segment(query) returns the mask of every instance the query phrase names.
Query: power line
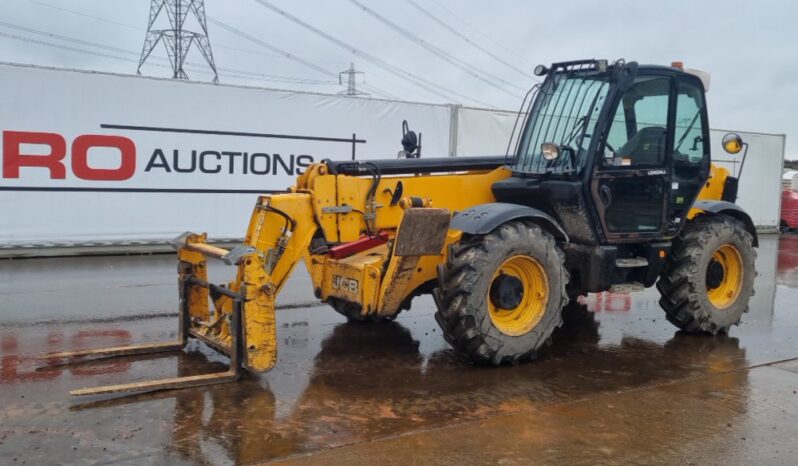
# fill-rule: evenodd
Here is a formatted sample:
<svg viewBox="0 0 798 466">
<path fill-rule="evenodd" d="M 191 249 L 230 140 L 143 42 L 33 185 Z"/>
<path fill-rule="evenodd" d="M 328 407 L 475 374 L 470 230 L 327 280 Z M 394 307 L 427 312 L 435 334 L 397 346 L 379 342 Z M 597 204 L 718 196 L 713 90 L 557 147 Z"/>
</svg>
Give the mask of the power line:
<svg viewBox="0 0 798 466">
<path fill-rule="evenodd" d="M 91 15 L 78 11 L 51 4 L 37 0 L 26 0 L 32 3 L 45 7 L 92 19 L 98 21 L 127 28 L 138 31 L 146 31 L 146 28 L 139 27 L 133 25 L 112 20 L 107 18 Z M 266 53 L 229 46 L 215 42 L 214 47 L 218 49 L 225 49 L 245 53 L 261 56 L 286 58 L 278 54 Z M 323 63 L 328 63 L 340 65 L 345 63 L 344 61 L 318 60 L 308 60 Z"/>
<path fill-rule="evenodd" d="M 81 49 L 75 47 L 29 38 L 20 36 L 0 31 L 0 37 L 4 37 L 24 42 L 56 48 L 71 51 L 119 60 L 130 61 L 133 59 L 116 56 L 99 52 Z"/>
<path fill-rule="evenodd" d="M 394 75 L 381 74 L 386 70 L 379 70 L 375 69 L 371 71 L 371 74 L 378 77 L 382 81 L 389 82 L 395 87 L 399 89 L 409 95 L 417 94 L 417 90 L 411 89 L 409 86 L 415 85 L 407 81 L 402 81 L 396 80 Z"/>
<path fill-rule="evenodd" d="M 7 38 L 37 45 L 44 46 L 95 56 L 128 62 L 129 63 L 136 63 L 137 59 L 121 57 L 100 52 L 64 45 L 36 39 L 24 37 L 0 31 L 0 37 Z M 170 66 L 162 64 L 152 64 L 155 66 L 166 68 L 170 68 Z M 199 72 L 210 74 L 210 72 L 204 70 Z M 129 52 L 132 53 L 137 55 L 137 52 Z"/>
<path fill-rule="evenodd" d="M 473 41 L 468 37 L 432 13 L 421 6 L 415 0 L 405 0 L 429 18 L 450 32 L 463 40 L 470 45 L 502 64 L 524 76 L 529 78 L 530 74 L 528 71 L 524 71 L 520 69 Z"/>
<path fill-rule="evenodd" d="M 338 74 L 317 65 L 311 62 L 270 44 L 208 15 L 208 20 L 213 24 L 231 33 L 276 53 L 286 58 L 294 61 L 325 75 L 338 79 Z M 389 95 L 388 93 L 372 86 L 372 91 L 384 95 Z"/>
<path fill-rule="evenodd" d="M 338 74 L 325 69 L 314 64 L 310 61 L 296 56 L 240 31 L 214 18 L 207 16 L 208 21 L 228 31 L 276 53 L 268 54 L 252 51 L 233 48 L 230 49 L 265 56 L 285 58 L 298 62 L 332 78 L 338 78 Z M 337 81 L 330 80 L 326 81 L 322 80 L 266 74 L 221 67 L 217 67 L 218 71 L 222 72 L 226 75 L 240 79 L 253 79 L 269 82 L 289 83 L 313 85 L 338 85 Z M 138 57 L 140 53 L 120 48 L 26 27 L 0 21 L 1 26 L 32 34 L 40 35 L 58 40 Z M 47 42 L 35 40 L 3 33 L 4 37 L 51 47 L 118 60 L 130 61 L 129 59 Z M 104 22 L 140 31 L 145 29 L 134 26 L 60 7 L 36 0 L 27 0 L 33 3 L 58 10 Z M 362 86 L 372 93 L 381 95 L 390 99 L 401 100 L 400 98 L 371 84 Z M 201 71 L 203 65 L 186 61 L 185 65 L 192 68 L 192 72 L 200 72 L 204 74 L 211 74 Z M 166 59 L 152 56 L 150 60 L 166 61 Z M 162 64 L 152 64 L 161 68 L 168 68 Z M 222 46 L 216 46 L 222 48 L 230 48 Z"/>
<path fill-rule="evenodd" d="M 32 34 L 40 35 L 64 41 L 86 46 L 98 48 L 112 52 L 135 56 L 140 55 L 136 52 L 107 45 L 43 31 L 23 26 L 0 21 L 0 27 L 4 27 Z M 264 74 L 255 72 L 220 67 L 219 70 L 232 74 L 255 76 L 268 81 L 291 82 L 291 81 L 304 84 L 338 84 L 333 80 L 325 81 L 314 80 L 303 78 Z M 203 65 L 191 62 L 186 62 L 186 64 L 201 69 Z M 154 60 L 164 61 L 166 60 L 158 57 L 153 57 Z"/>
<path fill-rule="evenodd" d="M 135 30 L 142 31 L 146 29 L 135 26 L 129 24 L 123 23 L 108 19 L 91 15 L 66 8 L 59 6 L 54 5 L 36 0 L 27 0 L 30 2 L 42 6 L 66 12 L 71 13 L 76 15 L 101 21 L 123 27 Z"/>
<path fill-rule="evenodd" d="M 344 63 L 330 60 L 315 60 L 302 58 L 273 46 L 222 22 L 210 16 L 207 16 L 208 21 L 236 35 L 271 51 L 273 53 L 265 53 L 217 44 L 214 44 L 216 48 L 225 49 L 262 56 L 273 57 L 295 61 L 333 78 L 337 77 L 336 73 L 315 65 L 313 62 L 338 63 Z M 27 0 L 38 5 L 49 8 L 138 31 L 143 31 L 147 29 L 116 21 L 103 17 L 86 14 L 82 12 L 36 0 Z M 42 34 L 59 39 L 93 47 L 99 47 L 119 53 L 132 54 L 138 56 L 138 53 L 90 42 L 26 28 L 25 31 L 37 34 Z M 270 79 L 273 75 L 258 75 L 267 79 L 260 80 L 276 82 L 295 82 L 299 84 L 336 84 L 332 81 L 304 82 L 299 78 L 273 76 L 278 79 Z M 390 99 L 400 100 L 402 99 L 373 85 L 368 85 L 369 91 L 386 97 Z M 249 72 L 218 67 L 219 71 L 235 74 L 253 74 Z M 409 92 L 404 86 L 394 83 L 394 85 Z M 195 67 L 200 67 L 201 65 L 185 62 Z M 151 57 L 156 60 L 165 60 L 158 57 Z"/>
<path fill-rule="evenodd" d="M 507 81 L 502 78 L 477 68 L 452 55 L 418 36 L 411 31 L 391 21 L 357 0 L 351 0 L 349 1 L 385 25 L 394 30 L 407 39 L 411 40 L 430 52 L 447 62 L 459 68 L 479 80 L 498 90 L 517 98 L 517 94 L 510 91 L 498 85 L 493 81 L 497 81 L 523 92 L 521 87 Z"/>
<path fill-rule="evenodd" d="M 363 82 L 365 83 L 361 83 L 361 87 L 372 93 L 380 94 L 389 99 L 394 100 L 402 100 L 401 98 L 393 94 L 375 88 L 367 83 Z"/>
<path fill-rule="evenodd" d="M 79 39 L 39 30 L 15 24 L 0 21 L 0 26 L 16 30 L 33 34 L 41 35 L 56 39 L 81 45 L 85 45 L 103 49 L 108 51 L 126 53 L 132 53 L 126 50 L 115 47 Z M 136 56 L 138 54 L 132 51 Z"/>
<path fill-rule="evenodd" d="M 137 63 L 137 59 L 123 57 L 85 49 L 20 36 L 0 31 L 0 36 L 11 39 L 43 46 L 111 59 L 128 62 Z M 337 81 L 324 81 L 273 75 L 267 75 L 259 73 L 223 68 L 218 68 L 231 76 L 246 79 L 253 79 L 270 82 L 292 83 L 299 84 L 310 84 L 337 85 Z M 205 74 L 212 74 L 212 72 L 199 68 L 201 65 L 186 62 L 187 65 L 194 67 L 193 72 L 199 72 Z M 129 55 L 138 56 L 137 52 L 130 51 L 122 49 L 112 48 L 116 51 Z M 108 48 L 107 47 L 86 41 L 80 41 L 87 46 Z M 164 68 L 172 68 L 168 65 L 154 63 L 153 66 Z M 44 35 L 53 36 L 55 35 L 33 30 L 31 32 L 38 33 Z M 73 39 L 61 35 L 58 39 L 65 40 Z M 77 38 L 73 41 L 79 41 Z"/>
<path fill-rule="evenodd" d="M 323 74 L 336 78 L 337 78 L 337 74 L 331 71 L 325 69 L 308 61 L 263 41 L 223 22 L 208 15 L 208 21 L 217 26 L 229 32 L 285 57 L 301 64 Z"/>
<path fill-rule="evenodd" d="M 531 66 L 535 66 L 529 60 L 516 52 L 506 47 L 492 38 L 475 27 L 446 7 L 437 0 L 431 0 L 439 7 L 445 11 L 450 15 L 472 30 L 503 50 L 519 58 Z"/>
<path fill-rule="evenodd" d="M 467 96 L 446 88 L 428 80 L 415 75 L 401 68 L 394 66 L 335 37 L 313 26 L 290 14 L 263 0 L 253 0 L 254 2 L 283 16 L 293 22 L 333 43 L 351 53 L 392 72 L 398 75 L 403 75 L 405 79 L 417 86 L 422 88 L 433 94 L 448 100 L 455 100 L 446 94 L 454 95 L 466 100 L 472 101 L 484 106 L 493 107 L 489 104 L 477 100 L 472 97 Z"/>
</svg>

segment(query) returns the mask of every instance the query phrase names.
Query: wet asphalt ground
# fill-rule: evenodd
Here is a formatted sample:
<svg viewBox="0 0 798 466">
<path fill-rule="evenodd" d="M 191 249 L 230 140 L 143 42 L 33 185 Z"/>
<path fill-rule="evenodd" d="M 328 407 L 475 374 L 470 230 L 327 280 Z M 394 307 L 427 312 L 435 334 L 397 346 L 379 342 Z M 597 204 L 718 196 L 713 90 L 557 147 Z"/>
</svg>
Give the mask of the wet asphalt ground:
<svg viewBox="0 0 798 466">
<path fill-rule="evenodd" d="M 175 262 L 171 255 L 10 260 L 0 261 L 0 465 L 32 464 L 254 464 L 268 462 L 323 464 L 528 464 L 532 463 L 605 464 L 797 464 L 798 453 L 798 236 L 762 236 L 757 266 L 759 273 L 750 311 L 728 337 L 681 335 L 663 316 L 655 289 L 633 294 L 596 294 L 565 310 L 566 323 L 536 362 L 504 368 L 475 367 L 453 355 L 433 321 L 434 303 L 427 296 L 414 300 L 413 309 L 388 324 L 348 324 L 329 307 L 314 302 L 307 273 L 299 269 L 278 300 L 279 363 L 271 372 L 229 384 L 140 395 L 73 398 L 66 392 L 75 388 L 225 370 L 227 360 L 194 341 L 185 352 L 146 357 L 133 357 L 39 370 L 32 356 L 46 352 L 175 339 L 177 335 Z M 219 281 L 228 270 L 213 268 Z"/>
</svg>

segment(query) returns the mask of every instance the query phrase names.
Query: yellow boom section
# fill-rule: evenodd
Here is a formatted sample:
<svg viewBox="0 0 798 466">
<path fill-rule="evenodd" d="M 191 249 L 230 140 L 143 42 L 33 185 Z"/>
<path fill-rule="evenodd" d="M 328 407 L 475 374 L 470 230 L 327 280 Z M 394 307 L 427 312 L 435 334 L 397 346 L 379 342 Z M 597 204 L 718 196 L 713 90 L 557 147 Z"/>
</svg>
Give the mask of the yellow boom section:
<svg viewBox="0 0 798 466">
<path fill-rule="evenodd" d="M 120 392 L 161 390 L 226 382 L 238 378 L 242 369 L 260 373 L 271 369 L 277 362 L 275 299 L 299 260 L 304 260 L 311 276 L 315 295 L 323 301 L 335 299 L 357 307 L 362 316 L 392 317 L 423 286 L 436 278 L 436 267 L 445 260 L 446 246 L 459 240 L 461 233 L 447 230 L 452 212 L 494 200 L 490 187 L 494 182 L 511 175 L 505 168 L 444 174 L 364 177 L 328 174 L 325 164 L 315 164 L 299 177 L 296 185 L 284 194 L 259 196 L 253 211 L 244 242 L 230 250 L 208 244 L 206 234 L 185 233 L 175 240 L 179 262 L 180 318 L 179 339 L 171 342 L 52 354 L 48 358 L 107 357 L 181 350 L 190 338 L 198 339 L 231 358 L 230 369 L 224 372 L 74 390 L 74 395 L 94 395 Z M 209 261 L 220 261 L 235 268 L 235 278 L 219 286 L 208 281 Z M 341 254 L 339 247 L 350 248 Z"/>
<path fill-rule="evenodd" d="M 445 245 L 458 239 L 460 234 L 447 231 L 451 212 L 494 200 L 490 188 L 493 182 L 509 175 L 506 169 L 452 174 L 385 177 L 376 184 L 374 178 L 327 174 L 325 165 L 313 165 L 286 194 L 260 196 L 254 208 L 243 245 L 229 251 L 206 244 L 206 235 L 188 235 L 179 251 L 180 275 L 190 318 L 189 333 L 228 355 L 236 352 L 232 317 L 238 300 L 241 307 L 241 360 L 243 367 L 256 372 L 269 370 L 276 362 L 276 341 L 274 321 L 274 300 L 299 260 L 304 259 L 312 279 L 316 295 L 323 300 L 333 297 L 361 305 L 364 314 L 392 315 L 396 313 L 404 300 L 420 285 L 434 279 Z M 335 258 L 326 251 L 310 252 L 311 242 L 318 230 L 326 245 L 354 242 L 366 232 L 382 232 L 389 242 L 344 258 Z M 210 256 L 237 266 L 236 278 L 222 288 L 207 283 L 206 261 Z M 414 208 L 405 203 L 392 202 L 397 188 L 409 197 L 425 197 L 423 208 Z"/>
</svg>

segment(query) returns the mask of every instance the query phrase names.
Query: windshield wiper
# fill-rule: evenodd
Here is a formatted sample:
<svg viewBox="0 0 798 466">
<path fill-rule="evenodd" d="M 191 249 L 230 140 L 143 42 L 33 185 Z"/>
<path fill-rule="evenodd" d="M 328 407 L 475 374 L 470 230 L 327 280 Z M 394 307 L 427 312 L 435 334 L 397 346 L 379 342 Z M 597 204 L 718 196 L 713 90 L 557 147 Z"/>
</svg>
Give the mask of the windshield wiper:
<svg viewBox="0 0 798 466">
<path fill-rule="evenodd" d="M 586 124 L 588 120 L 588 115 L 584 115 L 578 119 L 573 128 L 569 134 L 567 138 L 563 143 L 562 146 L 568 146 L 575 137 L 581 132 L 583 128 Z"/>
</svg>

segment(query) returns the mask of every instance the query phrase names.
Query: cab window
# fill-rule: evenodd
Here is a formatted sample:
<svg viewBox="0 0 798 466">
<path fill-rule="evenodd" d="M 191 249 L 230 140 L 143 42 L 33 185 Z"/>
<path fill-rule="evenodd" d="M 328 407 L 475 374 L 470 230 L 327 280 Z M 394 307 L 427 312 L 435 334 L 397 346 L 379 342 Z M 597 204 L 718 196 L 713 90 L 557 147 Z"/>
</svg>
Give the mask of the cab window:
<svg viewBox="0 0 798 466">
<path fill-rule="evenodd" d="M 703 186 L 709 167 L 709 146 L 706 140 L 708 131 L 704 123 L 705 104 L 703 88 L 701 84 L 692 79 L 680 78 L 677 83 L 677 89 L 672 161 L 672 184 L 670 192 L 670 211 L 669 216 L 671 223 L 669 230 L 675 232 L 687 213 L 693 201 Z"/>
<path fill-rule="evenodd" d="M 602 167 L 608 169 L 659 167 L 664 165 L 666 152 L 667 138 L 668 107 L 671 82 L 669 78 L 655 77 L 640 77 L 621 98 L 611 122 L 609 131 L 605 142 Z"/>
<path fill-rule="evenodd" d="M 702 111 L 704 107 L 704 98 L 702 90 L 695 84 L 679 80 L 678 87 L 675 128 L 674 161 L 683 165 L 700 165 L 708 155 L 705 146 L 702 116 Z"/>
</svg>

